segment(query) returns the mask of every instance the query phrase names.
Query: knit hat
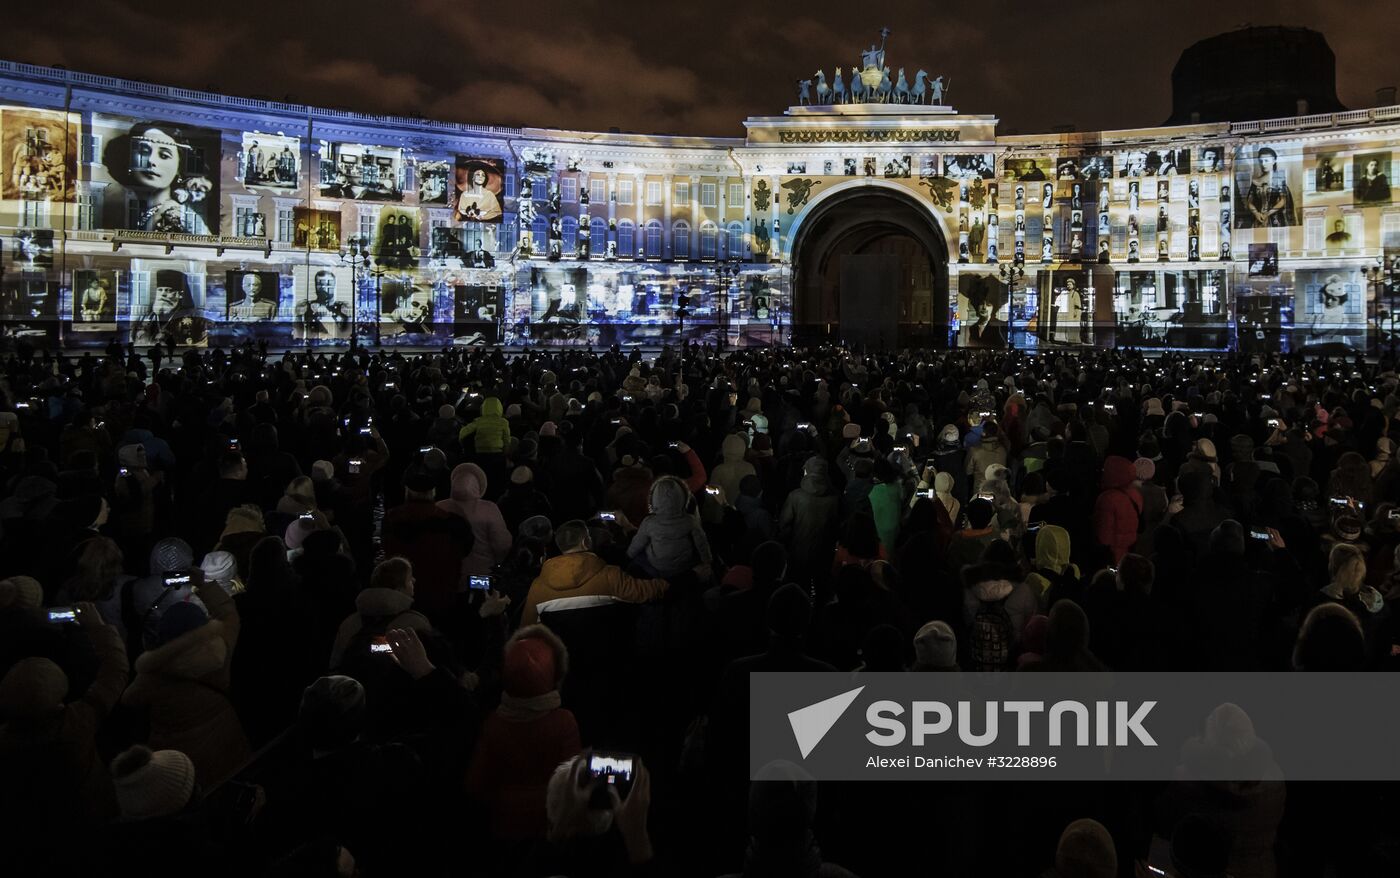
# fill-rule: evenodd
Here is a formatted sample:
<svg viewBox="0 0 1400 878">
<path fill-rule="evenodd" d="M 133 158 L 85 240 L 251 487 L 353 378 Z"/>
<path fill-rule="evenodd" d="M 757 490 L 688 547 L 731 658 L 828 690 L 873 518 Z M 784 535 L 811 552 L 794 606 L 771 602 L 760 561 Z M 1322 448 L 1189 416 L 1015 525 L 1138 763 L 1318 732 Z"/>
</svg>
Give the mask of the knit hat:
<svg viewBox="0 0 1400 878">
<path fill-rule="evenodd" d="M 191 548 L 184 540 L 172 537 L 162 539 L 152 548 L 150 574 L 155 575 L 188 569 L 193 564 L 193 552 Z"/>
<path fill-rule="evenodd" d="M 521 408 L 519 404 L 514 404 L 514 403 L 506 407 L 504 414 L 505 418 L 518 418 L 521 414 Z"/>
<path fill-rule="evenodd" d="M 1094 820 L 1085 818 L 1070 823 L 1060 837 L 1055 856 L 1055 871 L 1060 878 L 1114 878 L 1117 873 L 1117 863 L 1116 850 L 1111 836 L 1103 825 Z"/>
<path fill-rule="evenodd" d="M 34 609 L 43 605 L 43 592 L 42 585 L 34 578 L 23 575 L 10 577 L 0 581 L 0 609 Z"/>
<path fill-rule="evenodd" d="M 34 717 L 61 707 L 69 687 L 69 682 L 64 670 L 49 658 L 29 657 L 16 662 L 0 681 L 0 715 L 7 717 Z"/>
<path fill-rule="evenodd" d="M 298 718 L 299 722 L 306 730 L 309 741 L 314 748 L 333 749 L 353 742 L 362 728 L 365 709 L 365 693 L 361 684 L 350 676 L 330 675 L 319 678 L 304 690 L 300 704 Z"/>
<path fill-rule="evenodd" d="M 1145 415 L 1150 417 L 1153 416 L 1161 416 L 1165 417 L 1165 412 L 1163 408 L 1162 401 L 1158 398 L 1153 397 L 1146 401 Z"/>
<path fill-rule="evenodd" d="M 447 466 L 447 458 L 445 453 L 440 449 L 435 447 L 423 454 L 422 463 L 425 468 L 432 471 L 446 470 Z"/>
<path fill-rule="evenodd" d="M 225 551 L 213 551 L 206 555 L 200 565 L 206 582 L 216 582 L 228 592 L 233 593 L 242 590 L 242 584 L 238 580 L 238 571 L 235 557 L 232 553 Z"/>
<path fill-rule="evenodd" d="M 221 534 L 220 539 L 239 533 L 265 533 L 265 527 L 261 510 L 255 505 L 243 505 L 231 509 L 226 516 L 225 526 Z"/>
<path fill-rule="evenodd" d="M 438 408 L 438 417 L 441 419 L 453 419 L 456 415 L 456 410 L 451 404 L 444 404 Z"/>
<path fill-rule="evenodd" d="M 955 425 L 950 424 L 944 426 L 940 432 L 939 439 L 939 446 L 940 450 L 951 450 L 957 448 L 961 441 L 959 429 Z"/>
<path fill-rule="evenodd" d="M 189 632 L 203 627 L 210 619 L 202 606 L 191 601 L 182 601 L 173 604 L 162 614 L 157 631 L 156 646 L 163 645 Z"/>
<path fill-rule="evenodd" d="M 515 485 L 525 485 L 532 481 L 532 473 L 528 466 L 517 466 L 512 470 L 510 478 L 511 483 Z"/>
<path fill-rule="evenodd" d="M 1134 469 L 1138 480 L 1145 482 L 1149 482 L 1155 477 L 1155 463 L 1150 458 L 1140 457 L 1134 461 Z"/>
<path fill-rule="evenodd" d="M 859 425 L 855 423 L 846 423 L 842 429 L 842 436 L 843 440 L 854 440 L 859 438 L 861 433 L 861 429 Z"/>
<path fill-rule="evenodd" d="M 542 515 L 534 515 L 521 522 L 518 529 L 518 536 L 522 538 L 535 539 L 548 544 L 553 541 L 553 527 L 549 519 Z"/>
<path fill-rule="evenodd" d="M 313 463 L 311 469 L 311 476 L 314 481 L 324 482 L 333 481 L 335 474 L 334 464 L 329 461 L 322 460 L 318 460 Z"/>
<path fill-rule="evenodd" d="M 502 682 L 505 693 L 518 698 L 530 698 L 545 694 L 556 688 L 558 682 L 556 676 L 555 650 L 546 640 L 536 636 L 528 636 L 511 640 L 504 652 L 502 670 Z"/>
<path fill-rule="evenodd" d="M 548 436 L 552 437 L 557 435 L 557 429 L 556 424 L 552 421 L 546 421 L 541 426 L 539 430 L 539 435 L 542 437 Z"/>
<path fill-rule="evenodd" d="M 310 518 L 298 518 L 289 525 L 284 535 L 284 541 L 288 549 L 293 550 L 302 548 L 304 542 L 310 534 L 324 529 L 323 524 L 323 519 L 317 514 Z"/>
<path fill-rule="evenodd" d="M 131 469 L 144 469 L 148 466 L 147 453 L 144 445 L 137 443 L 121 446 L 117 453 L 118 462 L 119 466 Z"/>
<path fill-rule="evenodd" d="M 915 658 L 914 670 L 926 671 L 935 670 L 952 670 L 957 668 L 957 643 L 955 634 L 947 623 L 935 620 L 927 623 L 919 629 L 914 638 Z"/>
<path fill-rule="evenodd" d="M 1217 460 L 1217 455 L 1216 448 L 1212 440 L 1205 438 L 1196 440 L 1195 451 L 1208 461 L 1213 462 Z"/>
<path fill-rule="evenodd" d="M 304 476 L 298 476 L 290 481 L 285 490 L 285 496 L 291 499 L 301 506 L 311 509 L 315 507 L 316 501 L 314 484 L 311 478 Z"/>
<path fill-rule="evenodd" d="M 123 818 L 145 818 L 162 817 L 177 813 L 189 804 L 196 786 L 195 769 L 189 757 L 177 750 L 152 751 L 147 747 L 137 744 L 116 757 L 110 767 L 117 800 Z"/>
</svg>

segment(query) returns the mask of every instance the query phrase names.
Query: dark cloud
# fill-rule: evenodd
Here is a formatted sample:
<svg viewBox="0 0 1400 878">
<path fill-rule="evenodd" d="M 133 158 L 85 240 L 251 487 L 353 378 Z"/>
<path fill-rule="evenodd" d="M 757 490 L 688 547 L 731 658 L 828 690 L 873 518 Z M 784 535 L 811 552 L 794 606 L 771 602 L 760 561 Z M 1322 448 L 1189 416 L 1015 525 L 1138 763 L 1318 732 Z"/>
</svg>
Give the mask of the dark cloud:
<svg viewBox="0 0 1400 878">
<path fill-rule="evenodd" d="M 188 2 L 95 0 L 59 16 L 11 18 L 4 54 L 18 60 L 236 94 L 252 94 L 374 113 L 413 114 L 473 123 L 741 136 L 746 116 L 779 113 L 795 100 L 795 81 L 853 65 L 884 23 L 891 27 L 889 64 L 947 76 L 949 102 L 964 112 L 998 115 L 1004 131 L 1041 131 L 1066 123 L 1083 130 L 1158 125 L 1170 112 L 1170 71 L 1181 50 L 1199 39 L 1238 27 L 1251 15 L 1269 15 L 1255 24 L 1305 25 L 1325 33 L 1337 56 L 1339 96 L 1349 107 L 1369 106 L 1376 87 L 1400 83 L 1400 55 L 1392 51 L 1394 15 L 1391 1 L 1280 0 L 1266 6 L 1187 0 L 1163 5 L 1084 0 L 1047 7 L 1010 0 L 984 0 L 960 10 L 916 0 L 889 0 L 863 18 L 861 4 L 823 0 L 774 8 L 772 4 L 676 4 L 651 0 L 578 0 L 568 3 L 465 4 L 457 0 L 404 0 L 394 5 L 346 0 L 336 4 L 254 0 L 204 8 Z"/>
</svg>

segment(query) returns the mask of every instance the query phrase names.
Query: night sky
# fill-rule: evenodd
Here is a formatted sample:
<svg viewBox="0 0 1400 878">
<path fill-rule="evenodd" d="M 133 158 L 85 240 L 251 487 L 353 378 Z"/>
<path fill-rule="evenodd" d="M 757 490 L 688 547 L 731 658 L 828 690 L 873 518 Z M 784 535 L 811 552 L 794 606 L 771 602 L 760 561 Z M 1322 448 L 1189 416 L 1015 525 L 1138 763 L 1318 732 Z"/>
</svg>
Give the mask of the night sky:
<svg viewBox="0 0 1400 878">
<path fill-rule="evenodd" d="M 795 80 L 855 63 L 883 24 L 892 28 L 886 63 L 948 77 L 948 103 L 964 112 L 997 114 L 1003 133 L 1044 131 L 1066 123 L 1082 130 L 1156 125 L 1170 114 L 1170 71 L 1182 49 L 1202 38 L 1246 24 L 1304 25 L 1323 32 L 1337 56 L 1338 94 L 1347 107 L 1369 107 L 1379 86 L 1400 84 L 1400 54 L 1394 51 L 1397 17 L 1393 0 L 1288 0 L 1242 3 L 1205 0 L 1141 3 L 1070 0 L 1047 4 L 1002 0 L 957 4 L 914 0 L 730 4 L 665 0 L 581 0 L 566 4 L 401 0 L 397 2 L 250 0 L 221 4 L 93 0 L 58 15 L 10 15 L 4 58 L 186 87 L 357 110 L 475 123 L 665 133 L 742 136 L 745 116 L 777 114 L 796 101 Z"/>
</svg>

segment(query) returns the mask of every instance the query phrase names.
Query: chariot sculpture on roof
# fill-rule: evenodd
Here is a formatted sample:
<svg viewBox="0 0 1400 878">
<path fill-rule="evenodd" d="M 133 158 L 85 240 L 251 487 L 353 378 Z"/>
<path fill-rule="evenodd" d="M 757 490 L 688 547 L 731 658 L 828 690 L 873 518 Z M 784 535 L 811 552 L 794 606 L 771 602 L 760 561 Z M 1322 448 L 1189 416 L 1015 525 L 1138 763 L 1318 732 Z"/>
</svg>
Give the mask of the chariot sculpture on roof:
<svg viewBox="0 0 1400 878">
<path fill-rule="evenodd" d="M 890 69 L 886 64 L 886 43 L 891 29 L 885 27 L 880 30 L 880 45 L 872 44 L 860 53 L 860 67 L 850 67 L 849 86 L 844 78 L 844 68 L 836 67 L 833 81 L 829 84 L 823 70 L 817 70 L 812 79 L 798 80 L 799 105 L 827 105 L 873 103 L 917 104 L 942 105 L 947 88 L 943 75 L 930 79 L 926 71 L 919 68 L 911 84 L 902 68 L 898 68 L 896 77 L 892 79 Z"/>
</svg>

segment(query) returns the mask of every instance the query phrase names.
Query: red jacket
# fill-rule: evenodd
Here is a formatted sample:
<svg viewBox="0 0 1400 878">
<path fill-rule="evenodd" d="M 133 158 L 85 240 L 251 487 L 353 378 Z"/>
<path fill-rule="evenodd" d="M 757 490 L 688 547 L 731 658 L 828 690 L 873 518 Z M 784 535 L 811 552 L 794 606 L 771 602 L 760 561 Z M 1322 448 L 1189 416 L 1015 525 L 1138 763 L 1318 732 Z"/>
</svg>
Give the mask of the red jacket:
<svg viewBox="0 0 1400 878">
<path fill-rule="evenodd" d="M 1096 541 L 1111 550 L 1115 566 L 1128 553 L 1138 537 L 1139 518 L 1143 505 L 1140 493 L 1133 484 L 1136 474 L 1133 463 L 1124 457 L 1110 456 L 1105 461 L 1101 481 L 1101 492 L 1095 503 L 1093 522 Z"/>
</svg>

